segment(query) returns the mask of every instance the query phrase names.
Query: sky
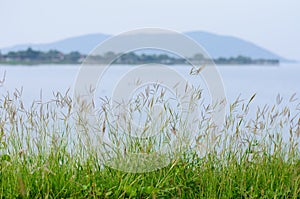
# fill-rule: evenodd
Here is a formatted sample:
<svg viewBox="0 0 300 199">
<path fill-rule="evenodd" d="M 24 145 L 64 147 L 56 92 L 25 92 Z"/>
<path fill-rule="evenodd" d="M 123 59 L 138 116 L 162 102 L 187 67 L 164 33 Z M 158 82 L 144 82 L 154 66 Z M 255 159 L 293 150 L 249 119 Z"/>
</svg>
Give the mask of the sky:
<svg viewBox="0 0 300 199">
<path fill-rule="evenodd" d="M 172 29 L 180 32 L 197 30 L 210 32 L 223 35 L 235 36 L 250 41 L 276 53 L 286 58 L 300 60 L 300 0 L 294 0 L 184 0 L 93 0 L 0 0 L 0 48 L 11 46 L 24 43 L 43 43 L 50 42 L 70 37 L 93 33 L 99 33 L 116 34 L 133 29 L 147 27 L 154 27 Z"/>
</svg>

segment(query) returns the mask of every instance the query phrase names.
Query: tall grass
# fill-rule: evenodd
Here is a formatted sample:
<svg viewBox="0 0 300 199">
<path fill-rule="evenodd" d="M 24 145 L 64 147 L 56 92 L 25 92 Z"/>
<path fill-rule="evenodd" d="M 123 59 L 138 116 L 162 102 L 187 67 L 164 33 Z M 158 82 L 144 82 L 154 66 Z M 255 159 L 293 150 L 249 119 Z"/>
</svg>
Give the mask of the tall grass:
<svg viewBox="0 0 300 199">
<path fill-rule="evenodd" d="M 2 96 L 0 100 L 0 198 L 7 198 L 300 198 L 300 158 L 299 154 L 300 124 L 300 105 L 293 95 L 289 101 L 292 109 L 283 105 L 279 96 L 276 104 L 259 108 L 251 107 L 252 98 L 248 101 L 237 100 L 230 104 L 224 125 L 215 139 L 213 146 L 205 145 L 207 136 L 216 129 L 211 122 L 211 107 L 204 107 L 199 126 L 199 132 L 193 145 L 186 150 L 178 157 L 172 160 L 168 166 L 151 172 L 139 173 L 128 173 L 108 167 L 100 161 L 97 153 L 93 153 L 82 140 L 82 135 L 77 133 L 78 129 L 74 127 L 74 118 L 80 123 L 73 109 L 72 101 L 68 94 L 63 95 L 59 93 L 55 94 L 54 99 L 49 102 L 35 101 L 29 106 L 25 106 L 22 101 L 21 92 L 17 90 L 13 93 Z M 105 113 L 110 110 L 102 110 L 102 115 L 99 119 L 99 132 L 107 130 L 110 122 L 105 120 Z M 137 146 L 138 142 L 130 142 L 133 150 L 143 150 Z"/>
</svg>

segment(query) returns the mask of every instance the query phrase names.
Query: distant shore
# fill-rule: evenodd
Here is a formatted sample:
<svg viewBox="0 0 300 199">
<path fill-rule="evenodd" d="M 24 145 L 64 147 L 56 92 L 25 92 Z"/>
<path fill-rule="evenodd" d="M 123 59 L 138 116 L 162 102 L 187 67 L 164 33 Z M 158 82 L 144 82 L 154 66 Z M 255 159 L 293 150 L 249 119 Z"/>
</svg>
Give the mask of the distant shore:
<svg viewBox="0 0 300 199">
<path fill-rule="evenodd" d="M 31 65 L 54 64 L 80 64 L 84 61 L 87 56 L 76 51 L 65 54 L 59 51 L 55 50 L 51 50 L 47 52 L 38 51 L 28 48 L 27 50 L 23 51 L 10 52 L 6 54 L 0 54 L 0 64 L 15 65 Z M 112 52 L 108 52 L 103 55 L 91 56 L 88 58 L 94 63 L 100 64 L 105 63 L 115 57 L 117 57 L 112 64 L 119 64 L 134 65 L 152 63 L 164 64 L 168 65 L 189 64 L 186 60 L 180 57 L 171 56 L 166 54 L 137 54 L 132 52 L 120 55 L 116 54 Z M 217 58 L 210 60 L 206 58 L 200 54 L 198 54 L 188 59 L 193 61 L 193 63 L 208 63 L 212 61 L 216 64 L 227 65 L 278 65 L 281 61 L 274 59 L 253 59 L 242 55 L 235 57 L 224 58 L 224 57 Z"/>
</svg>

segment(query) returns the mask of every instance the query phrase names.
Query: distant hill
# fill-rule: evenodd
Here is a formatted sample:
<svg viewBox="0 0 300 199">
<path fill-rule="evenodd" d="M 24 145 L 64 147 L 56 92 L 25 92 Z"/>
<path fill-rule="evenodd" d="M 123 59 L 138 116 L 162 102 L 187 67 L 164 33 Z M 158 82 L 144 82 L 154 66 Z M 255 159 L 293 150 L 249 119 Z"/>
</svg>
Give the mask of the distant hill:
<svg viewBox="0 0 300 199">
<path fill-rule="evenodd" d="M 266 59 L 276 59 L 282 61 L 288 61 L 288 60 L 266 49 L 255 44 L 236 37 L 220 35 L 204 32 L 198 31 L 193 32 L 186 32 L 185 34 L 190 37 L 203 46 L 206 50 L 213 58 L 224 57 L 236 57 L 241 55 L 257 59 L 261 58 Z"/>
<path fill-rule="evenodd" d="M 225 57 L 225 58 L 234 57 L 241 55 L 252 58 L 256 59 L 260 58 L 267 59 L 276 59 L 282 61 L 288 61 L 288 60 L 272 52 L 257 45 L 239 38 L 230 36 L 219 35 L 201 31 L 194 31 L 192 32 L 185 32 L 184 34 L 190 37 L 203 46 L 210 55 L 214 58 Z M 88 54 L 93 48 L 101 42 L 110 37 L 110 35 L 103 34 L 99 33 L 100 34 L 91 34 L 75 37 L 65 39 L 51 43 L 35 44 L 26 44 L 18 45 L 1 49 L 1 53 L 6 53 L 9 51 L 13 51 L 24 50 L 30 47 L 35 50 L 46 51 L 55 49 L 65 53 L 69 53 L 72 51 L 77 51 L 84 54 Z"/>
<path fill-rule="evenodd" d="M 3 53 L 7 53 L 9 51 L 14 51 L 25 50 L 29 47 L 33 48 L 32 49 L 41 51 L 56 50 L 60 51 L 64 53 L 69 53 L 72 51 L 77 51 L 81 53 L 86 54 L 92 50 L 98 43 L 110 37 L 109 35 L 103 34 L 89 34 L 87 35 L 73 37 L 57 41 L 52 43 L 32 44 L 23 44 L 1 49 L 2 54 Z"/>
</svg>

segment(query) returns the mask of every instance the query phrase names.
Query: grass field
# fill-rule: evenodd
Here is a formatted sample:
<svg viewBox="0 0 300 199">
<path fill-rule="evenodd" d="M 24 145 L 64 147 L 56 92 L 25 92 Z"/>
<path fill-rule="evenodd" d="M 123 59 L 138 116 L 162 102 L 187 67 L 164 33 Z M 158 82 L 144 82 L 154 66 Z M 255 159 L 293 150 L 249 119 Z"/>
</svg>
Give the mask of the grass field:
<svg viewBox="0 0 300 199">
<path fill-rule="evenodd" d="M 194 147 L 191 147 L 165 167 L 151 172 L 139 173 L 129 173 L 110 168 L 102 164 L 96 155 L 87 149 L 85 145 L 76 141 L 75 129 L 72 127 L 73 111 L 70 97 L 57 93 L 53 101 L 46 103 L 37 101 L 28 107 L 24 107 L 21 98 L 21 93 L 17 91 L 10 95 L 2 96 L 0 100 L 0 137 L 1 141 L 0 156 L 0 198 L 300 198 L 300 152 L 299 148 L 300 130 L 300 105 L 295 96 L 288 100 L 290 104 L 294 104 L 296 108 L 292 110 L 282 105 L 280 97 L 277 99 L 277 103 L 261 108 L 251 107 L 251 102 L 238 100 L 231 103 L 220 135 L 214 138 L 215 142 L 211 149 L 200 153 L 196 150 L 203 139 L 199 138 Z M 210 120 L 209 109 L 199 126 L 204 135 L 214 130 Z M 247 112 L 252 111 L 256 112 L 253 117 Z"/>
</svg>

